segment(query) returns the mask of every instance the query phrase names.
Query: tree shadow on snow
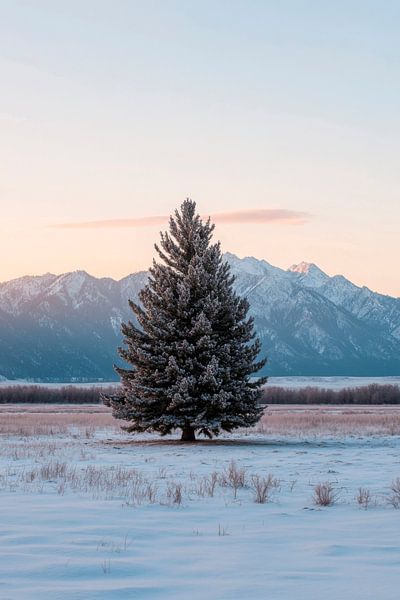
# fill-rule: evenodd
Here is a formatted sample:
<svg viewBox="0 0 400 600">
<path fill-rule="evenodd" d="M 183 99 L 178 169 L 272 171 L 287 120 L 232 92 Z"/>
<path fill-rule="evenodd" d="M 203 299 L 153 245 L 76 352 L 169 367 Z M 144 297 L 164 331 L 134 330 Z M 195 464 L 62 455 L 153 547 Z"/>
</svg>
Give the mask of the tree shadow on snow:
<svg viewBox="0 0 400 600">
<path fill-rule="evenodd" d="M 370 445 L 387 445 L 387 441 L 368 438 L 338 439 L 275 439 L 245 438 L 241 437 L 229 439 L 219 438 L 200 438 L 193 442 L 184 442 L 177 438 L 166 438 L 158 437 L 143 439 L 134 438 L 116 440 L 111 439 L 105 440 L 102 443 L 108 446 L 121 447 L 145 447 L 150 446 L 167 447 L 176 446 L 191 449 L 189 448 L 207 447 L 211 448 L 216 447 L 263 447 L 271 449 L 278 448 L 308 449 L 326 447 L 330 448 L 335 447 L 341 448 Z"/>
</svg>

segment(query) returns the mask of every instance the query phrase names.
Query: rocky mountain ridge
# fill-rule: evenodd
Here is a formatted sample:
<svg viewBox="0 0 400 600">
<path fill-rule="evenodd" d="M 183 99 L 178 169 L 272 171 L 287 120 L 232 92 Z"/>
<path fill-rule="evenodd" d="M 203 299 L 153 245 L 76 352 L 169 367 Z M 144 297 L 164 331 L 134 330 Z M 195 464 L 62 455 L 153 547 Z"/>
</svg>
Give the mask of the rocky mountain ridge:
<svg viewBox="0 0 400 600">
<path fill-rule="evenodd" d="M 252 257 L 241 259 L 228 252 L 225 256 L 236 278 L 235 285 L 238 292 L 247 296 L 263 348 L 269 359 L 266 372 L 275 375 L 400 375 L 400 299 L 376 293 L 365 287 L 359 287 L 340 275 L 330 277 L 315 265 L 304 262 L 284 270 Z M 116 349 L 121 342 L 120 329 L 121 322 L 131 317 L 127 299 L 137 301 L 139 292 L 147 280 L 147 272 L 134 273 L 118 281 L 110 278 L 96 278 L 83 271 L 57 275 L 27 276 L 0 284 L 0 376 L 10 379 L 20 378 L 47 381 L 114 380 L 113 363 L 119 361 Z"/>
</svg>

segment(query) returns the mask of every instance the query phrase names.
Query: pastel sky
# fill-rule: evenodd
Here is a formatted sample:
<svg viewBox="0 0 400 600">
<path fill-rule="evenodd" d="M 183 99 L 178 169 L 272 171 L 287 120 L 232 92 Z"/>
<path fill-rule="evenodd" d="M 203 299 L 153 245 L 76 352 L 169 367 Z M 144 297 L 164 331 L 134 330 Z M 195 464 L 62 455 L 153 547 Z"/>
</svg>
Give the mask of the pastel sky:
<svg viewBox="0 0 400 600">
<path fill-rule="evenodd" d="M 400 39 L 399 35 L 400 5 L 399 1 L 338 0 L 327 2 L 308 0 L 204 0 L 199 1 L 69 0 L 0 0 L 0 254 L 0 281 L 23 275 L 84 269 L 95 275 L 119 277 L 148 266 L 165 217 L 188 196 L 197 201 L 200 214 L 216 216 L 216 235 L 225 249 L 242 256 L 253 255 L 285 268 L 303 260 L 316 263 L 330 274 L 342 273 L 358 284 L 400 297 Z"/>
</svg>

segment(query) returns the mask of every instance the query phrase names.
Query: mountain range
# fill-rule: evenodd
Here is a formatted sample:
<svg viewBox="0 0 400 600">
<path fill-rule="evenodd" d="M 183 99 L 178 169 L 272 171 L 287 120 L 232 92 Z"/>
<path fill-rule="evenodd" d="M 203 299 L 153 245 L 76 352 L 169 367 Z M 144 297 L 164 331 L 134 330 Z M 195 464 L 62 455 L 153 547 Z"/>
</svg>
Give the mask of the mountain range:
<svg viewBox="0 0 400 600">
<path fill-rule="evenodd" d="M 262 342 L 262 350 L 268 357 L 266 373 L 272 375 L 340 375 L 369 376 L 400 375 L 400 299 L 376 293 L 365 287 L 358 287 L 341 275 L 329 276 L 314 264 L 302 262 L 285 270 L 273 266 L 265 261 L 250 257 L 241 259 L 228 252 L 225 256 L 236 278 L 235 285 L 238 292 L 247 296 L 258 334 Z M 112 365 L 120 362 L 116 351 L 121 341 L 120 322 L 133 318 L 127 300 L 137 301 L 139 291 L 147 282 L 148 272 L 134 273 L 118 281 L 110 278 L 96 278 L 82 270 L 58 275 L 26 276 L 0 284 L 0 378 L 45 381 L 110 381 L 117 378 Z"/>
</svg>

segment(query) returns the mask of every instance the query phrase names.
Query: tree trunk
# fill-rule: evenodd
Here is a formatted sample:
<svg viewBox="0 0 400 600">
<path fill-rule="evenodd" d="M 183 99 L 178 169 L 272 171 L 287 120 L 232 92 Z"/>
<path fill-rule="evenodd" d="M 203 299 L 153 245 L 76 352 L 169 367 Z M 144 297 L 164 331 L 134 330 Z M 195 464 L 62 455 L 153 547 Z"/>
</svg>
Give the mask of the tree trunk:
<svg viewBox="0 0 400 600">
<path fill-rule="evenodd" d="M 186 426 L 182 428 L 182 432 L 181 441 L 188 442 L 192 442 L 196 441 L 194 428 L 190 426 Z"/>
</svg>

